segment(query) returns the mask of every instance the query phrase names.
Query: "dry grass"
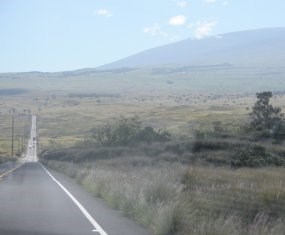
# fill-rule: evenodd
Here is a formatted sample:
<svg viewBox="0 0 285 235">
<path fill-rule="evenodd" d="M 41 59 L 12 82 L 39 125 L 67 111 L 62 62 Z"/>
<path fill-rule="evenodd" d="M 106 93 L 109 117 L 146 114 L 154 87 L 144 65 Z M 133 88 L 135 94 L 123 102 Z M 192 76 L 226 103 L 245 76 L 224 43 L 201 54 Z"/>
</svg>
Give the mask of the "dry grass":
<svg viewBox="0 0 285 235">
<path fill-rule="evenodd" d="M 236 127 L 243 123 L 249 111 L 245 108 L 251 107 L 255 100 L 254 94 L 250 95 L 245 94 L 216 92 L 210 92 L 187 89 L 176 86 L 169 90 L 168 87 L 161 87 L 157 90 L 152 90 L 141 87 L 140 91 L 132 90 L 120 90 L 108 91 L 108 89 L 99 89 L 98 82 L 94 81 L 89 78 L 72 78 L 68 83 L 66 78 L 55 79 L 51 78 L 46 80 L 43 78 L 24 77 L 15 81 L 8 78 L 2 81 L 4 87 L 30 89 L 26 94 L 19 96 L 1 96 L 0 117 L 0 136 L 2 139 L 9 140 L 10 135 L 8 127 L 11 125 L 11 109 L 16 108 L 16 116 L 20 116 L 25 110 L 30 110 L 31 113 L 39 115 L 38 121 L 39 133 L 41 148 L 50 147 L 55 142 L 61 145 L 69 146 L 80 140 L 83 140 L 90 129 L 121 115 L 128 117 L 138 115 L 147 125 L 151 124 L 155 129 L 164 128 L 172 132 L 181 135 L 189 135 L 194 128 L 199 127 L 208 129 L 213 121 L 220 121 L 228 127 Z M 280 95 L 273 98 L 273 103 L 284 108 L 285 95 Z M 98 94 L 98 97 L 70 97 L 69 93 L 91 93 Z M 101 94 L 107 93 L 115 95 L 108 97 Z M 23 125 L 19 124 L 19 133 Z M 3 146 L 3 151 L 7 151 L 7 147 Z"/>
<path fill-rule="evenodd" d="M 147 158 L 133 156 L 78 164 L 55 161 L 46 162 L 47 165 L 70 176 L 96 196 L 102 197 L 111 206 L 122 211 L 125 215 L 133 218 L 150 229 L 156 235 L 216 235 L 230 234 L 237 235 L 283 235 L 285 230 L 284 221 L 284 189 L 285 175 L 284 169 L 275 168 L 230 170 L 225 168 L 198 167 L 190 168 L 179 163 L 164 162 L 168 155 L 156 162 Z M 190 135 L 195 127 L 208 128 L 213 121 L 221 121 L 223 125 L 235 127 L 244 121 L 248 113 L 247 107 L 251 107 L 255 100 L 254 95 L 235 95 L 243 88 L 258 89 L 244 83 L 225 94 L 220 89 L 214 90 L 212 86 L 218 87 L 224 82 L 233 87 L 227 73 L 220 81 L 218 73 L 214 78 L 210 73 L 211 83 L 208 87 L 210 93 L 205 91 L 205 83 L 200 80 L 200 86 L 191 88 L 199 79 L 190 80 L 182 75 L 173 75 L 174 86 L 167 85 L 165 77 L 147 77 L 142 73 L 133 72 L 127 76 L 123 75 L 99 75 L 95 77 L 56 77 L 52 78 L 38 77 L 24 77 L 20 79 L 1 78 L 3 88 L 14 87 L 32 89 L 27 95 L 19 97 L 2 97 L 0 135 L 4 140 L 0 146 L 0 150 L 9 153 L 10 123 L 10 109 L 16 107 L 16 114 L 20 115 L 24 109 L 29 109 L 34 114 L 38 114 L 39 137 L 40 149 L 58 146 L 71 146 L 75 143 L 84 139 L 89 130 L 122 114 L 127 117 L 137 115 L 146 123 L 156 128 L 165 128 L 173 133 Z M 90 93 L 103 92 L 118 93 L 121 97 L 102 97 L 70 98 L 68 93 L 84 92 Z M 274 103 L 284 108 L 285 95 L 274 98 Z M 235 79 L 237 75 L 234 73 L 230 75 Z M 262 87 L 272 87 L 265 83 Z M 22 130 L 22 124 L 16 129 Z M 201 74 L 207 78 L 209 74 Z M 270 80 L 270 84 L 276 85 Z"/>
<path fill-rule="evenodd" d="M 223 168 L 201 167 L 197 166 L 188 168 L 184 165 L 177 163 L 156 162 L 156 164 L 150 163 L 148 159 L 137 157 L 125 157 L 107 160 L 100 160 L 79 165 L 71 164 L 65 162 L 51 161 L 47 162 L 48 166 L 63 172 L 74 178 L 97 197 L 102 197 L 111 207 L 121 210 L 125 215 L 133 218 L 148 228 L 156 235 L 168 235 L 179 234 L 183 235 L 196 234 L 202 235 L 223 234 L 254 235 L 261 234 L 284 235 L 285 201 L 285 168 L 244 169 L 234 170 Z"/>
</svg>

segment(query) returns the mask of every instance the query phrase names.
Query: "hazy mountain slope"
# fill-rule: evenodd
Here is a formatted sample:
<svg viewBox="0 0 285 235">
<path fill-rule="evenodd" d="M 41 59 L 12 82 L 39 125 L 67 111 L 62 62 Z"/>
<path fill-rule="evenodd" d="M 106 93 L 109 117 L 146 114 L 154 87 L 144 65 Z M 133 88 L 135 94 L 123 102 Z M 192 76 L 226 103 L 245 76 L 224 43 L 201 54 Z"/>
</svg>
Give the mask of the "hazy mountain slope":
<svg viewBox="0 0 285 235">
<path fill-rule="evenodd" d="M 135 67 L 154 66 L 170 64 L 185 64 L 198 65 L 221 64 L 227 63 L 235 65 L 266 65 L 270 66 L 275 65 L 282 65 L 283 61 L 285 61 L 285 28 L 271 28 L 269 29 L 264 29 L 252 30 L 230 33 L 201 40 L 195 40 L 189 39 L 175 43 L 160 47 L 151 49 L 103 66 L 99 69 L 111 69 L 123 67 Z"/>
</svg>

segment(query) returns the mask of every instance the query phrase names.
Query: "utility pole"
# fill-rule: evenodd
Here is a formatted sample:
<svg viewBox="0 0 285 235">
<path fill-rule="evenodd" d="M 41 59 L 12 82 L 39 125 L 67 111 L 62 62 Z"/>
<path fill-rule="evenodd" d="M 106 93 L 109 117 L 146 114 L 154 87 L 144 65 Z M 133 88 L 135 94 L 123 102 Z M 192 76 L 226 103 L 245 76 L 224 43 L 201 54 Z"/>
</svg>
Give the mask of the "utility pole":
<svg viewBox="0 0 285 235">
<path fill-rule="evenodd" d="M 24 147 L 26 144 L 26 133 L 27 125 L 25 122 L 24 126 L 22 140 L 22 154 L 24 151 Z"/>
<path fill-rule="evenodd" d="M 13 113 L 12 116 L 12 135 L 11 150 L 11 155 L 13 158 L 14 152 L 14 128 L 15 118 Z"/>
<path fill-rule="evenodd" d="M 23 154 L 24 150 L 24 136 L 25 135 L 21 136 L 21 151 Z"/>
<path fill-rule="evenodd" d="M 20 137 L 18 134 L 17 139 L 18 143 L 16 144 L 18 144 L 17 149 L 17 155 L 20 156 Z"/>
</svg>

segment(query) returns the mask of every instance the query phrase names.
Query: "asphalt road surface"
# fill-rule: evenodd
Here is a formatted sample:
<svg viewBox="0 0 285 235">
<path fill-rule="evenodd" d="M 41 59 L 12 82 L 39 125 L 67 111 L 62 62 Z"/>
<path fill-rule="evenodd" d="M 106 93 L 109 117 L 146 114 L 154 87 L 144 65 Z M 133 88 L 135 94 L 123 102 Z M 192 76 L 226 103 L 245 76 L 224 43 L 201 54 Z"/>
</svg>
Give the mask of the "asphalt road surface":
<svg viewBox="0 0 285 235">
<path fill-rule="evenodd" d="M 36 117 L 33 117 L 32 124 L 31 137 L 27 151 L 27 156 L 24 161 L 11 165 L 11 169 L 5 171 L 8 173 L 0 172 L 0 235 L 95 235 L 149 235 L 149 233 L 139 225 L 129 219 L 124 217 L 121 213 L 108 208 L 101 199 L 95 198 L 67 177 L 59 173 L 48 170 L 37 161 L 36 151 Z M 6 165 L 3 169 L 8 167 Z"/>
</svg>

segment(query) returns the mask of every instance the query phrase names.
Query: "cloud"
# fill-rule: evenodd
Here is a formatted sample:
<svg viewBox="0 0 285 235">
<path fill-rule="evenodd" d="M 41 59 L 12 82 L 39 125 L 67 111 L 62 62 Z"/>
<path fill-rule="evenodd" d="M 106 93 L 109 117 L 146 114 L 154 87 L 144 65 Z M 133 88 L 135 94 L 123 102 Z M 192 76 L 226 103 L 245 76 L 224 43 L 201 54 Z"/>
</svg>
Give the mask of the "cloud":
<svg viewBox="0 0 285 235">
<path fill-rule="evenodd" d="M 177 26 L 184 25 L 186 23 L 187 19 L 184 15 L 177 15 L 179 16 L 175 16 L 171 18 L 170 17 L 169 23 L 170 25 Z"/>
<path fill-rule="evenodd" d="M 99 16 L 105 17 L 108 18 L 112 16 L 113 15 L 112 12 L 106 9 L 101 9 L 97 10 L 96 14 Z"/>
<path fill-rule="evenodd" d="M 176 3 L 178 7 L 183 8 L 187 7 L 188 3 L 187 1 L 183 0 L 178 0 Z"/>
<path fill-rule="evenodd" d="M 142 30 L 142 32 L 148 34 L 152 36 L 160 36 L 167 37 L 168 35 L 167 33 L 163 31 L 158 23 L 154 23 L 152 26 L 146 27 Z"/>
<path fill-rule="evenodd" d="M 211 35 L 212 32 L 217 23 L 214 21 L 210 21 L 212 22 L 197 22 L 194 26 L 192 25 L 191 24 L 189 28 L 194 28 L 194 38 L 197 39 L 202 39 Z"/>
</svg>

